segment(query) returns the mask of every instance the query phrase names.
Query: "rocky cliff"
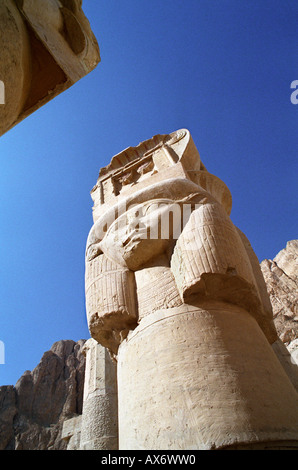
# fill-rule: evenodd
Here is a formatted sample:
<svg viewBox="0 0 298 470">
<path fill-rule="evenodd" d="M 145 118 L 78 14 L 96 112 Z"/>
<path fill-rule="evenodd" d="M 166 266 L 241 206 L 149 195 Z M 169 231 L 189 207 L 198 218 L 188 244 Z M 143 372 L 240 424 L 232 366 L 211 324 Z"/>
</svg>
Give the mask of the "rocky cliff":
<svg viewBox="0 0 298 470">
<path fill-rule="evenodd" d="M 44 354 L 39 364 L 32 372 L 28 371 L 24 373 L 15 386 L 0 386 L 0 450 L 8 449 L 41 450 L 66 450 L 67 443 L 61 439 L 62 424 L 65 420 L 80 415 L 82 411 L 82 407 L 85 360 L 82 350 L 85 340 L 81 340 L 76 343 L 70 340 L 64 340 L 56 342 L 50 350 Z M 294 358 L 298 356 L 298 308 L 297 304 L 298 292 L 298 240 L 291 240 L 286 246 L 273 260 L 265 260 L 260 263 L 272 305 L 275 324 L 280 338 L 291 352 Z"/>
<path fill-rule="evenodd" d="M 77 343 L 70 340 L 64 340 L 54 343 L 49 351 L 45 352 L 39 364 L 32 372 L 26 371 L 14 386 L 0 386 L 0 450 L 63 450 L 67 447 L 65 441 L 60 440 L 63 421 L 82 413 L 82 406 L 85 360 L 81 350 L 86 340 L 81 340 Z"/>
<path fill-rule="evenodd" d="M 279 252 L 273 260 L 265 260 L 261 262 L 261 268 L 266 284 L 273 310 L 274 321 L 279 337 L 286 345 L 290 350 L 298 348 L 298 240 L 292 240 L 287 243 L 286 247 Z"/>
</svg>

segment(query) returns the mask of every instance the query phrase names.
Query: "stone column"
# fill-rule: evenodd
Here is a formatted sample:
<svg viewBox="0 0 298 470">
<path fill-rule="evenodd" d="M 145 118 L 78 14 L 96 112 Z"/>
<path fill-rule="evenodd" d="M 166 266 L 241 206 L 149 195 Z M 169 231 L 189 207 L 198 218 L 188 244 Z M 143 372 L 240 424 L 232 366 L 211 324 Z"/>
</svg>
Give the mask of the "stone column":
<svg viewBox="0 0 298 470">
<path fill-rule="evenodd" d="M 86 367 L 84 389 L 83 406 L 81 422 L 81 435 L 80 446 L 81 450 L 118 450 L 118 417 L 116 365 L 112 360 L 107 350 L 93 339 L 89 339 L 84 346 L 86 357 Z"/>
<path fill-rule="evenodd" d="M 225 184 L 207 171 L 187 129 L 167 135 L 159 135 L 113 157 L 109 165 L 101 170 L 98 181 L 92 192 L 94 224 L 88 237 L 86 253 L 86 302 L 88 323 L 92 337 L 109 349 L 118 363 L 119 449 L 124 450 L 149 449 L 170 450 L 203 449 L 273 449 L 298 448 L 298 395 L 271 346 L 277 339 L 272 310 L 258 261 L 248 240 L 230 219 L 231 195 Z"/>
<path fill-rule="evenodd" d="M 228 448 L 256 449 L 297 448 L 297 394 L 275 356 L 257 323 L 245 310 L 227 303 L 211 301 L 202 306 L 186 305 L 172 309 L 158 311 L 147 316 L 119 347 L 118 357 L 119 411 L 119 449 L 189 450 L 196 449 L 207 450 Z"/>
</svg>

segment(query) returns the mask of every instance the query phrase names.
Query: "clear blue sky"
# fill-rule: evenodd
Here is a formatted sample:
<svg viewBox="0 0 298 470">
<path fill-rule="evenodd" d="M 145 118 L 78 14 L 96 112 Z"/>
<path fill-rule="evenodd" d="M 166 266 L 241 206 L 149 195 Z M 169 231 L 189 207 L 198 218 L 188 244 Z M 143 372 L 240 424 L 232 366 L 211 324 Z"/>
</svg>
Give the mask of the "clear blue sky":
<svg viewBox="0 0 298 470">
<path fill-rule="evenodd" d="M 297 3 L 293 0 L 112 0 L 84 0 L 83 5 L 100 46 L 102 61 L 95 71 L 31 116 L 0 139 L 1 170 L 0 175 L 0 257 L 0 339 L 5 345 L 5 364 L 0 366 L 0 385 L 14 384 L 26 369 L 32 370 L 55 341 L 62 339 L 78 340 L 89 336 L 85 315 L 84 290 L 84 254 L 86 238 L 92 223 L 92 205 L 90 191 L 96 182 L 100 167 L 106 165 L 113 155 L 156 134 L 172 132 L 180 128 L 189 128 L 206 168 L 227 183 L 233 196 L 232 220 L 248 236 L 259 259 L 272 258 L 283 248 L 288 240 L 297 238 L 297 190 L 298 106 L 291 103 L 291 82 L 298 79 Z"/>
</svg>

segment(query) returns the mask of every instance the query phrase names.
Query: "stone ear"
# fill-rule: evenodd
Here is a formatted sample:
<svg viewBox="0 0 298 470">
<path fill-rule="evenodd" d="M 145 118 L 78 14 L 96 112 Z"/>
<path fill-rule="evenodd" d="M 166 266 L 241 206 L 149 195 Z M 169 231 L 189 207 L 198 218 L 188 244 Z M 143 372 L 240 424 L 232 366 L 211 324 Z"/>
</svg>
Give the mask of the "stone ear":
<svg viewBox="0 0 298 470">
<path fill-rule="evenodd" d="M 63 27 L 62 34 L 74 53 L 78 55 L 84 51 L 87 44 L 85 35 L 83 30 L 79 22 L 73 13 L 67 8 L 62 7 L 60 10 L 63 18 Z"/>
</svg>

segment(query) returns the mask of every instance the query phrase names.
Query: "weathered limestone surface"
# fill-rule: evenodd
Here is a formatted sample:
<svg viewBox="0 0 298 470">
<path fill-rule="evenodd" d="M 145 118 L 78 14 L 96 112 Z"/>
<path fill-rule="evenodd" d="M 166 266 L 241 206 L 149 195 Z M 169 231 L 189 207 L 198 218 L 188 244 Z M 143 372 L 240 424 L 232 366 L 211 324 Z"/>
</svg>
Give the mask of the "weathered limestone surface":
<svg viewBox="0 0 298 470">
<path fill-rule="evenodd" d="M 66 450 L 80 450 L 81 438 L 82 414 L 69 419 L 66 419 L 63 423 L 61 437 L 67 444 Z"/>
<path fill-rule="evenodd" d="M 287 243 L 286 247 L 279 252 L 273 260 L 263 260 L 260 265 L 265 280 L 273 311 L 274 322 L 278 333 L 279 338 L 272 346 L 274 350 L 296 389 L 298 392 L 298 240 L 292 240 Z"/>
<path fill-rule="evenodd" d="M 0 105 L 0 136 L 6 132 L 26 117 L 90 72 L 96 67 L 100 60 L 98 44 L 91 30 L 90 25 L 82 10 L 82 0 L 1 0 L 0 7 L 0 48 L 1 52 L 0 67 L 0 80 L 4 83 L 5 95 L 5 104 Z"/>
<path fill-rule="evenodd" d="M 209 302 L 199 308 L 192 305 L 182 309 L 160 311 L 139 326 L 119 348 L 119 411 L 120 445 L 124 443 L 126 449 L 206 449 L 219 448 L 232 447 L 237 443 L 251 447 L 259 442 L 267 448 L 280 446 L 279 441 L 295 441 L 297 437 L 295 427 L 289 427 L 289 417 L 293 411 L 297 416 L 297 398 L 295 393 L 289 393 L 289 382 L 277 359 L 273 355 L 269 343 L 263 341 L 263 335 L 254 319 L 239 307 L 232 307 L 220 302 Z M 142 421 L 136 421 L 136 407 L 142 408 Z M 137 385 L 138 399 L 130 392 Z"/>
<path fill-rule="evenodd" d="M 61 440 L 62 423 L 67 419 L 81 414 L 84 382 L 85 358 L 81 352 L 86 340 L 81 340 L 76 343 L 70 339 L 56 342 L 49 351 L 45 352 L 39 364 L 32 372 L 26 371 L 14 386 L 0 386 L 0 450 L 61 450 L 66 449 L 67 445 L 66 441 Z"/>
<path fill-rule="evenodd" d="M 14 439 L 14 427 L 13 422 L 14 418 L 17 413 L 16 394 L 15 388 L 11 385 L 6 386 L 1 386 L 0 389 L 0 450 L 5 450 Z"/>
<path fill-rule="evenodd" d="M 286 371 L 276 347 L 278 336 L 274 325 L 272 308 L 258 261 L 248 240 L 230 220 L 231 195 L 224 183 L 208 172 L 202 162 L 189 132 L 183 129 L 168 135 L 158 135 L 113 157 L 110 164 L 100 171 L 98 181 L 92 192 L 94 224 L 87 239 L 86 260 L 86 309 L 91 336 L 108 349 L 117 362 L 119 426 L 119 449 L 149 449 L 298 448 L 298 398 L 292 374 Z"/>
<path fill-rule="evenodd" d="M 62 439 L 67 442 L 67 450 L 118 450 L 118 405 L 117 372 L 116 363 L 112 360 L 108 350 L 92 338 L 85 343 L 83 353 L 86 357 L 83 404 L 81 416 L 72 418 L 64 422 L 62 432 Z"/>
<path fill-rule="evenodd" d="M 262 272 L 265 279 L 273 311 L 274 320 L 280 339 L 287 345 L 292 341 L 298 338 L 298 306 L 297 302 L 298 282 L 298 240 L 292 240 L 287 243 L 286 247 L 279 252 L 273 260 L 263 260 L 261 263 Z"/>
<path fill-rule="evenodd" d="M 80 448 L 82 450 L 118 450 L 118 409 L 117 386 L 117 372 L 116 365 L 112 360 L 108 351 L 93 339 L 89 339 L 85 344 L 84 349 L 86 357 L 86 366 L 83 403 Z"/>
</svg>

